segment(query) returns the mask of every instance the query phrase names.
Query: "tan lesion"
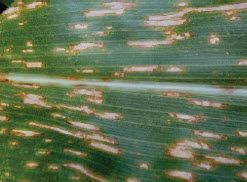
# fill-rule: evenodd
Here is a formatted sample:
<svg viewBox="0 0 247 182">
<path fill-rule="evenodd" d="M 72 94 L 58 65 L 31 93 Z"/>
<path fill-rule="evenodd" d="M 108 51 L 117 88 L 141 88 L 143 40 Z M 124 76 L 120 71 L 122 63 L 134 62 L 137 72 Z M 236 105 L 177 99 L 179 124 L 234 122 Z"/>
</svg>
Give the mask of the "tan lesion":
<svg viewBox="0 0 247 182">
<path fill-rule="evenodd" d="M 49 108 L 53 107 L 51 106 L 44 101 L 44 97 L 40 95 L 33 94 L 19 93 L 21 94 L 17 94 L 22 98 L 24 104 L 32 105 L 40 107 Z"/>
<path fill-rule="evenodd" d="M 189 159 L 191 160 L 194 159 L 195 155 L 193 149 L 198 149 L 209 150 L 210 148 L 208 144 L 204 142 L 200 141 L 190 140 L 183 140 L 185 141 L 180 141 L 176 143 L 176 144 L 169 147 L 168 148 L 166 151 L 166 155 L 167 153 L 168 155 L 176 158 Z"/>
<path fill-rule="evenodd" d="M 167 91 L 162 94 L 162 95 L 167 97 L 176 98 L 180 98 L 186 101 L 190 104 L 197 106 L 208 108 L 225 109 L 227 105 L 227 104 L 222 103 L 220 102 L 208 100 L 204 99 L 205 100 L 194 98 L 190 98 L 194 95 L 192 93 L 184 92 L 168 91 Z M 174 116 L 175 118 L 175 114 L 170 114 L 170 116 Z"/>
<path fill-rule="evenodd" d="M 111 2 L 109 3 L 105 3 L 102 5 L 106 8 L 102 9 L 94 10 L 89 10 L 84 13 L 84 16 L 89 17 L 99 17 L 115 15 L 115 16 L 119 16 L 123 15 L 126 11 L 127 10 L 135 6 L 135 4 L 133 3 L 115 2 Z"/>
<path fill-rule="evenodd" d="M 100 142 L 96 141 L 91 141 L 90 143 L 89 141 L 89 146 L 90 146 L 95 149 L 98 150 L 108 153 L 116 155 L 121 155 L 123 153 L 122 150 L 114 146 Z"/>
<path fill-rule="evenodd" d="M 192 33 L 191 32 L 179 33 L 178 33 L 171 29 L 169 29 L 164 32 L 166 36 L 166 38 L 165 39 L 157 40 L 140 40 L 128 41 L 128 46 L 138 48 L 154 48 L 158 47 L 163 46 L 173 45 L 178 41 L 189 39 L 192 37 Z"/>
<path fill-rule="evenodd" d="M 2 13 L 4 17 L 5 16 L 8 20 L 9 18 L 9 20 L 14 19 L 20 16 L 20 11 L 21 11 L 20 7 L 11 7 L 9 8 Z"/>
<path fill-rule="evenodd" d="M 47 156 L 51 154 L 53 152 L 51 150 L 43 148 L 38 149 L 35 153 L 37 156 Z"/>
<path fill-rule="evenodd" d="M 200 13 L 213 12 L 224 12 L 226 13 L 230 11 L 234 11 L 238 10 L 239 11 L 247 9 L 247 3 L 237 3 L 235 4 L 231 4 L 219 6 L 205 7 L 199 8 L 187 7 L 183 8 L 178 11 L 174 13 L 165 14 L 161 15 L 156 15 L 150 16 L 144 21 L 144 25 L 150 27 L 172 27 L 182 25 L 187 22 L 186 15 L 192 12 Z"/>
<path fill-rule="evenodd" d="M 45 66 L 43 62 L 41 61 L 33 61 L 17 60 L 12 60 L 11 63 L 14 64 L 20 64 L 24 65 L 27 69 L 35 69 L 40 68 L 38 69 L 43 68 L 45 67 Z M 30 52 L 34 51 L 32 49 L 28 49 L 26 50 L 26 49 L 24 51 L 32 51 Z"/>
<path fill-rule="evenodd" d="M 60 119 L 67 120 L 67 117 L 61 114 L 57 113 L 51 113 L 51 116 L 56 119 Z"/>
<path fill-rule="evenodd" d="M 25 165 L 25 167 L 30 169 L 34 169 L 39 167 L 39 163 L 34 161 L 27 161 Z"/>
<path fill-rule="evenodd" d="M 64 166 L 64 167 L 78 172 L 90 178 L 95 181 L 100 182 L 108 182 L 108 180 L 101 176 L 100 176 L 84 166 L 84 165 L 76 163 L 67 163 L 62 165 Z"/>
<path fill-rule="evenodd" d="M 236 135 L 242 137 L 247 137 L 247 131 L 242 131 L 240 130 L 236 132 Z"/>
<path fill-rule="evenodd" d="M 234 165 L 239 165 L 243 162 L 241 160 L 237 159 L 224 156 L 220 155 L 216 155 L 218 156 L 205 156 L 205 158 L 212 161 L 217 164 L 221 164 Z"/>
<path fill-rule="evenodd" d="M 76 90 L 75 88 L 71 94 L 67 94 L 71 97 L 78 95 L 92 96 L 97 97 L 102 97 L 102 91 L 100 91 L 93 89 L 80 88 L 76 88 Z"/>
<path fill-rule="evenodd" d="M 74 24 L 69 24 L 68 26 L 70 30 L 85 30 L 89 28 L 89 24 L 85 23 L 72 23 Z"/>
<path fill-rule="evenodd" d="M 23 26 L 27 24 L 27 21 L 20 21 L 18 24 L 18 26 Z"/>
<path fill-rule="evenodd" d="M 77 111 L 90 115 L 96 116 L 101 118 L 110 120 L 114 121 L 118 121 L 118 120 L 122 119 L 122 115 L 120 113 L 116 113 L 107 111 L 101 112 L 103 111 L 97 111 L 96 109 L 90 108 L 90 107 L 86 105 L 81 106 L 77 107 L 79 106 L 72 106 L 61 104 L 56 106 L 56 107 L 60 109 L 65 109 L 73 111 Z"/>
<path fill-rule="evenodd" d="M 116 139 L 105 135 L 101 132 L 100 128 L 91 124 L 84 123 L 78 122 L 70 121 L 66 122 L 71 125 L 78 130 L 69 130 L 54 126 L 50 125 L 43 124 L 36 122 L 32 121 L 28 123 L 30 127 L 34 127 L 42 129 L 50 130 L 54 132 L 72 137 L 83 140 L 84 141 L 91 147 L 98 150 L 111 154 L 118 155 L 122 154 L 122 150 L 115 146 L 115 145 L 119 144 L 118 143 Z M 65 152 L 74 153 L 75 155 L 76 151 L 72 152 L 73 151 L 69 149 Z"/>
<path fill-rule="evenodd" d="M 41 133 L 29 130 L 24 130 L 16 129 L 12 129 L 11 132 L 12 135 L 24 137 L 30 137 L 39 136 Z"/>
<path fill-rule="evenodd" d="M 62 47 L 56 47 L 52 50 L 57 53 L 62 53 L 63 52 L 68 53 L 68 50 L 66 48 Z"/>
<path fill-rule="evenodd" d="M 209 161 L 196 161 L 191 164 L 195 167 L 197 167 L 204 170 L 212 170 L 215 166 L 215 164 Z"/>
<path fill-rule="evenodd" d="M 94 131 L 98 131 L 101 129 L 97 126 L 92 124 L 80 122 L 72 121 L 68 121 L 68 123 L 72 125 L 74 127 L 80 129 L 84 129 Z"/>
<path fill-rule="evenodd" d="M 112 27 L 106 27 L 104 30 L 100 31 L 98 31 L 92 34 L 100 37 L 104 37 L 109 35 L 112 31 Z"/>
<path fill-rule="evenodd" d="M 33 47 L 33 42 L 30 40 L 29 39 L 26 43 L 26 47 Z"/>
<path fill-rule="evenodd" d="M 105 46 L 103 42 L 95 42 L 91 41 L 89 42 L 84 42 L 72 43 L 67 47 L 55 47 L 53 48 L 53 52 L 58 53 L 62 53 L 67 54 L 71 56 L 73 56 L 79 53 L 80 53 L 91 50 L 105 50 Z M 81 71 L 80 69 L 76 69 L 76 72 L 83 73 L 94 73 L 93 69 L 86 69 Z M 71 28 L 72 30 L 71 26 L 74 27 L 73 29 L 79 29 L 79 25 L 76 26 L 78 28 L 75 28 L 75 24 L 74 26 L 70 25 L 70 30 Z M 80 25 L 81 27 L 84 25 Z"/>
<path fill-rule="evenodd" d="M 11 84 L 12 86 L 26 89 L 39 89 L 42 87 L 40 85 L 36 84 L 25 83 L 21 83 L 11 82 Z"/>
<path fill-rule="evenodd" d="M 247 148 L 245 147 L 231 147 L 231 151 L 235 152 L 239 154 L 246 155 L 247 153 Z"/>
<path fill-rule="evenodd" d="M 154 72 L 159 70 L 161 68 L 157 65 L 146 65 L 148 66 L 142 65 L 144 66 L 132 66 L 124 67 L 123 70 L 124 73 L 141 72 Z"/>
<path fill-rule="evenodd" d="M 139 182 L 141 181 L 137 178 L 135 177 L 128 177 L 125 182 Z"/>
<path fill-rule="evenodd" d="M 96 72 L 96 70 L 92 68 L 83 68 L 85 69 L 81 68 L 83 69 L 76 69 L 76 72 L 79 73 L 88 74 L 92 74 Z"/>
<path fill-rule="evenodd" d="M 220 38 L 218 34 L 214 33 L 213 33 L 209 36 L 208 40 L 209 44 L 214 45 L 218 45 L 220 42 Z"/>
<path fill-rule="evenodd" d="M 79 157 L 87 157 L 87 153 L 79 151 L 77 151 L 72 149 L 66 148 L 63 150 L 64 153 L 72 155 Z"/>
<path fill-rule="evenodd" d="M 136 65 L 132 65 L 130 66 L 126 66 L 122 68 L 122 69 L 115 72 L 113 72 L 113 76 L 119 78 L 124 78 L 126 75 L 135 73 L 139 74 L 140 73 L 156 73 L 165 72 L 171 74 L 181 74 L 186 72 L 186 68 L 182 67 L 184 66 L 172 65 Z"/>
<path fill-rule="evenodd" d="M 0 110 L 3 110 L 3 108 L 11 106 L 7 103 L 5 102 L 0 102 L 0 105 L 1 109 Z"/>
<path fill-rule="evenodd" d="M 227 20 L 232 21 L 239 21 L 240 19 L 240 17 L 238 15 L 239 11 L 234 10 L 230 10 L 225 12 L 225 17 L 226 15 Z"/>
<path fill-rule="evenodd" d="M 69 47 L 67 52 L 71 55 L 75 55 L 74 54 L 88 50 L 95 49 L 99 49 L 104 50 L 104 43 L 100 42 L 83 42 L 75 44 L 74 44 L 70 46 Z"/>
<path fill-rule="evenodd" d="M 139 164 L 139 168 L 142 169 L 148 170 L 150 168 L 150 164 L 146 162 L 142 162 Z"/>
<path fill-rule="evenodd" d="M 35 50 L 30 48 L 26 49 L 24 49 L 21 51 L 25 54 L 30 54 L 35 52 Z"/>
<path fill-rule="evenodd" d="M 0 128 L 0 135 L 6 134 L 7 130 L 6 128 Z"/>
<path fill-rule="evenodd" d="M 199 130 L 194 130 L 193 133 L 194 135 L 207 138 L 218 139 L 225 139 L 227 138 L 226 135 L 215 133 L 207 131 Z"/>
<path fill-rule="evenodd" d="M 48 5 L 47 1 L 35 1 L 37 2 L 33 2 L 29 4 L 25 4 L 25 8 L 28 9 L 34 9 L 44 7 Z"/>
<path fill-rule="evenodd" d="M 194 176 L 191 172 L 179 170 L 170 170 L 166 172 L 165 171 L 165 175 L 171 178 L 175 178 L 183 180 L 187 182 L 191 182 L 195 181 Z"/>
<path fill-rule="evenodd" d="M 9 121 L 9 117 L 8 117 L 4 115 L 0 115 L 0 122 L 5 122 Z"/>
<path fill-rule="evenodd" d="M 191 93 L 183 92 L 168 91 L 164 92 L 162 95 L 167 97 L 176 98 L 184 98 L 192 96 L 192 94 Z"/>
<path fill-rule="evenodd" d="M 56 171 L 60 169 L 61 168 L 60 165 L 56 164 L 50 164 L 47 166 L 48 170 L 52 171 Z"/>
<path fill-rule="evenodd" d="M 96 125 L 88 123 L 82 122 L 74 121 L 71 119 L 65 116 L 58 113 L 52 113 L 51 116 L 56 119 L 61 119 L 65 122 L 69 124 L 75 128 L 79 129 L 83 129 L 93 131 L 100 131 L 100 127 L 99 127 Z"/>
<path fill-rule="evenodd" d="M 224 104 L 223 104 L 219 102 L 205 100 L 191 99 L 190 98 L 189 102 L 194 105 L 205 107 L 210 107 L 214 108 L 223 109 L 225 107 Z"/>
<path fill-rule="evenodd" d="M 46 7 L 48 4 L 46 0 L 44 1 L 38 1 L 30 3 L 24 3 L 24 2 L 20 0 L 16 2 L 15 2 L 13 7 L 9 7 L 8 9 L 3 12 L 3 14 L 6 18 L 6 19 L 10 20 L 18 18 L 21 14 L 22 11 L 25 10 L 33 10 L 39 8 Z"/>
<path fill-rule="evenodd" d="M 19 144 L 19 142 L 13 140 L 9 140 L 11 141 L 8 141 L 8 145 L 11 147 L 17 147 Z"/>
<path fill-rule="evenodd" d="M 199 114 L 195 115 L 191 115 L 182 113 L 176 113 L 172 112 L 174 113 L 168 113 L 168 115 L 172 118 L 173 118 L 189 123 L 195 123 L 203 120 L 204 119 L 203 115 Z"/>
<path fill-rule="evenodd" d="M 128 46 L 132 47 L 141 48 L 151 48 L 159 46 L 170 45 L 174 44 L 175 42 L 175 40 L 170 39 L 167 39 L 163 40 L 142 40 L 130 41 L 128 42 Z"/>
<path fill-rule="evenodd" d="M 3 52 L 6 54 L 8 54 L 12 53 L 14 45 L 13 47 L 13 45 L 9 45 L 5 47 L 4 48 Z"/>
<path fill-rule="evenodd" d="M 247 171 L 242 171 L 238 173 L 237 176 L 238 177 L 244 180 L 247 180 Z"/>
<path fill-rule="evenodd" d="M 242 66 L 246 66 L 247 64 L 247 59 L 243 59 L 238 61 L 238 65 Z"/>
</svg>

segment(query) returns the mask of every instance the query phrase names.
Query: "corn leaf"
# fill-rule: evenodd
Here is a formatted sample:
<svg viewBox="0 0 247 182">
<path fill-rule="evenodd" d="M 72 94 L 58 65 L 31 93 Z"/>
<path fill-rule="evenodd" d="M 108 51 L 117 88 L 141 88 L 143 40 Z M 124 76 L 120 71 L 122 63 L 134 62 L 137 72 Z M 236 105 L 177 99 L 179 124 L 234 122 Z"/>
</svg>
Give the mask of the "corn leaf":
<svg viewBox="0 0 247 182">
<path fill-rule="evenodd" d="M 247 144 L 247 90 L 246 86 L 247 62 L 247 2 L 243 0 L 192 0 L 188 1 L 172 0 L 126 0 L 122 1 L 104 0 L 18 0 L 1 2 L 10 7 L 0 15 L 0 135 L 1 139 L 0 152 L 0 181 L 16 181 L 21 182 L 38 181 L 53 181 L 146 182 L 177 181 L 198 182 L 221 181 L 227 182 L 247 180 L 246 162 Z"/>
</svg>

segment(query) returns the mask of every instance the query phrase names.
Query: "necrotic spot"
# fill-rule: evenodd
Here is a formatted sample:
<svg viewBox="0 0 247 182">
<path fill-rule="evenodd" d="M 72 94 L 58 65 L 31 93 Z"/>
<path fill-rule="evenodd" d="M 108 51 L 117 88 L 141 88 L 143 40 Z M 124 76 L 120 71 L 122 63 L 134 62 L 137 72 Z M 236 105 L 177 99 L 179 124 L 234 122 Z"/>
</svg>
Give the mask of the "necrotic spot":
<svg viewBox="0 0 247 182">
<path fill-rule="evenodd" d="M 0 2 L 0 12 L 2 15 L 3 10 L 4 12 L 8 7 L 4 4 Z"/>
</svg>

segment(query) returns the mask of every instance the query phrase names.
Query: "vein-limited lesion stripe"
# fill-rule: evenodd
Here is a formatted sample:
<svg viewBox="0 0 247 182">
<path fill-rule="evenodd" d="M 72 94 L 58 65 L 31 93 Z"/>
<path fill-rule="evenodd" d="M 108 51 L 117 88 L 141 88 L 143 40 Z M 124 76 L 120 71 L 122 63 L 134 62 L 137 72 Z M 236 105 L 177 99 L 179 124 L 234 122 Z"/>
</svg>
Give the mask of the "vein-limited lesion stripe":
<svg viewBox="0 0 247 182">
<path fill-rule="evenodd" d="M 77 171 L 86 176 L 98 182 L 108 182 L 108 180 L 94 173 L 90 170 L 83 166 L 84 165 L 73 163 L 65 163 L 67 164 L 63 164 L 63 166 L 69 169 Z"/>
</svg>

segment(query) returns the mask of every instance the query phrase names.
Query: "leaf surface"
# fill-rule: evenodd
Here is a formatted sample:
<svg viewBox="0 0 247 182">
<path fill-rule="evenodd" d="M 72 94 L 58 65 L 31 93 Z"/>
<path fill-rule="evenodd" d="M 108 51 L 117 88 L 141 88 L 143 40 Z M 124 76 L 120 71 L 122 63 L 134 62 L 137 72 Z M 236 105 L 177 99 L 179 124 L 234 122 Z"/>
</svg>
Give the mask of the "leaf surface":
<svg viewBox="0 0 247 182">
<path fill-rule="evenodd" d="M 222 181 L 246 181 L 247 177 L 246 165 L 247 105 L 246 71 L 247 59 L 246 50 L 247 2 L 239 0 L 198 1 L 194 0 L 186 2 L 179 1 L 143 0 L 124 1 L 56 0 L 42 1 L 25 0 L 16 2 L 0 16 L 0 81 L 0 133 L 1 137 L 0 156 L 0 180 L 5 181 L 119 181 L 133 182 L 185 181 L 191 182 Z"/>
</svg>

